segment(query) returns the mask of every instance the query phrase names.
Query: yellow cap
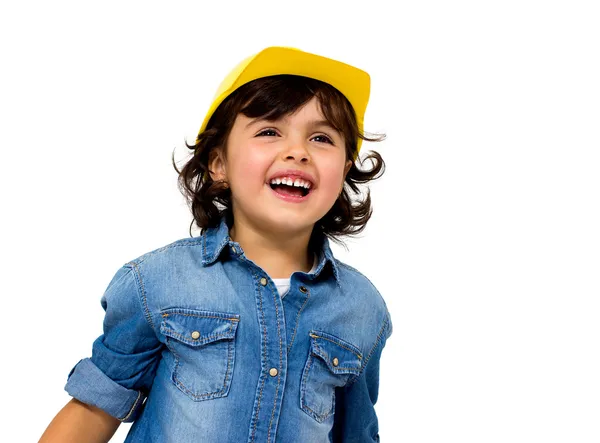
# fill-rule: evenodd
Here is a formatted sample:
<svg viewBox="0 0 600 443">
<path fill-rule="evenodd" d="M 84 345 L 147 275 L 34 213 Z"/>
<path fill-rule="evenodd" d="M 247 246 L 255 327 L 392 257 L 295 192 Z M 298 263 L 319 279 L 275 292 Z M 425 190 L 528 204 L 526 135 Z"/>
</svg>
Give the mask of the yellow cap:
<svg viewBox="0 0 600 443">
<path fill-rule="evenodd" d="M 337 89 L 348 99 L 355 111 L 359 129 L 362 134 L 364 117 L 370 94 L 370 77 L 367 72 L 345 63 L 290 47 L 268 47 L 257 53 L 246 58 L 237 65 L 220 84 L 200 129 L 199 134 L 204 130 L 213 113 L 226 98 L 239 87 L 253 80 L 264 77 L 282 74 L 289 74 L 303 76 L 319 80 L 328 83 Z M 363 140 L 359 138 L 357 142 L 357 155 Z"/>
</svg>

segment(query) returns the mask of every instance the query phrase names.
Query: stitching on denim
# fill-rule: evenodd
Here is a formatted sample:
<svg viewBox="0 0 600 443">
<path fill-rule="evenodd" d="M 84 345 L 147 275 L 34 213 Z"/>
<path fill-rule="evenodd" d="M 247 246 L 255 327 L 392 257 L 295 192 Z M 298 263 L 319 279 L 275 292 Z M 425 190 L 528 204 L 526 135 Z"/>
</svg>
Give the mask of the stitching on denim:
<svg viewBox="0 0 600 443">
<path fill-rule="evenodd" d="M 339 266 L 343 267 L 364 276 L 361 272 L 357 269 L 348 264 L 336 259 L 337 262 Z"/>
<path fill-rule="evenodd" d="M 305 403 L 305 399 L 306 381 L 310 367 L 312 364 L 312 354 L 309 352 L 308 358 L 305 367 L 303 371 L 301 383 L 301 405 L 304 409 Z"/>
<path fill-rule="evenodd" d="M 333 404 L 335 392 L 332 395 L 332 406 L 331 410 L 326 413 L 322 414 L 320 414 L 313 410 L 312 410 L 305 402 L 304 407 L 308 410 L 321 422 L 325 420 L 326 418 L 330 416 L 333 410 Z"/>
<path fill-rule="evenodd" d="M 257 401 L 256 412 L 252 419 L 254 423 L 253 428 L 251 434 L 251 443 L 255 440 L 256 429 L 258 421 L 257 417 L 260 411 L 260 404 L 262 397 L 266 376 L 263 371 L 265 367 L 266 358 L 267 340 L 266 329 L 264 317 L 264 313 L 262 301 L 262 294 L 260 291 L 259 282 L 259 277 L 254 270 L 251 270 L 254 278 L 255 288 L 255 295 L 258 294 L 260 303 L 259 307 L 261 314 L 260 320 L 262 320 L 263 326 L 264 346 L 262 346 L 261 359 L 261 378 L 262 380 L 258 398 Z"/>
<path fill-rule="evenodd" d="M 199 394 L 195 393 L 189 388 L 184 385 L 181 380 L 178 379 L 177 375 L 179 367 L 179 354 L 175 351 L 174 347 L 170 345 L 170 341 L 167 337 L 166 344 L 175 356 L 175 366 L 173 370 L 173 380 L 177 386 L 194 399 L 199 399 L 205 397 L 211 397 L 224 396 L 222 395 L 226 390 L 230 379 L 231 365 L 234 350 L 233 346 L 234 344 L 233 340 L 228 343 L 227 354 L 228 355 L 226 372 L 222 387 L 218 390 L 212 392 Z"/>
<path fill-rule="evenodd" d="M 215 249 L 213 254 L 208 261 L 208 262 L 212 262 L 216 260 L 218 256 L 223 249 L 225 245 L 229 242 L 229 236 L 225 236 L 219 245 L 217 245 Z"/>
<path fill-rule="evenodd" d="M 138 395 L 134 403 L 126 416 L 122 418 L 119 418 L 120 421 L 124 421 L 128 419 L 135 410 L 138 403 L 142 395 L 142 391 L 138 391 Z"/>
<path fill-rule="evenodd" d="M 368 281 L 368 282 L 380 297 L 385 305 L 385 300 L 377 288 L 367 276 L 355 268 L 347 264 L 336 259 L 341 266 L 346 268 L 354 272 L 361 277 L 362 277 Z"/>
<path fill-rule="evenodd" d="M 314 354 L 314 355 L 318 356 L 323 360 L 324 360 L 330 370 L 335 373 L 335 371 L 340 370 L 351 370 L 355 371 L 360 368 L 353 367 L 335 366 L 334 366 L 332 370 L 331 366 L 328 361 L 321 353 L 327 354 L 323 351 L 322 351 L 318 344 L 315 342 L 313 342 L 314 347 L 317 348 L 318 353 Z"/>
<path fill-rule="evenodd" d="M 340 289 L 342 288 L 341 283 L 341 279 L 339 273 L 338 268 L 336 265 L 337 259 L 333 258 L 332 258 L 331 262 L 334 275 L 337 285 Z"/>
<path fill-rule="evenodd" d="M 310 372 L 313 360 L 311 354 L 307 363 L 302 379 L 301 387 L 302 403 L 302 408 L 309 411 L 314 418 L 320 422 L 324 421 L 327 417 L 331 415 L 333 407 L 327 412 L 323 414 L 318 413 L 308 406 L 306 402 L 306 381 Z M 335 394 L 335 389 L 332 395 L 332 401 Z"/>
<path fill-rule="evenodd" d="M 291 347 L 295 339 L 299 322 L 300 315 L 307 303 L 310 297 L 310 289 L 307 288 L 306 297 L 304 302 L 297 314 L 295 322 L 295 325 L 291 340 L 288 346 L 288 349 L 287 351 L 288 357 L 291 350 Z"/>
<path fill-rule="evenodd" d="M 196 317 L 203 318 L 213 318 L 221 320 L 226 320 L 238 322 L 240 320 L 237 318 L 233 317 L 223 317 L 207 315 L 199 314 L 192 314 L 180 312 L 172 312 L 170 313 L 164 313 L 163 312 L 162 317 L 167 317 L 170 315 L 179 315 Z"/>
<path fill-rule="evenodd" d="M 332 253 L 330 258 L 326 254 L 325 257 L 323 266 L 320 266 L 320 260 L 319 265 L 312 274 L 308 274 L 308 276 L 311 280 L 315 280 L 321 277 L 321 274 L 327 265 L 328 260 L 329 261 L 333 270 L 334 280 L 337 286 L 342 290 L 342 287 L 338 270 L 336 266 L 337 258 L 336 260 Z"/>
<path fill-rule="evenodd" d="M 232 328 L 230 323 L 230 329 L 226 332 L 218 334 L 214 334 L 209 336 L 204 337 L 203 340 L 193 339 L 195 343 L 200 343 L 204 342 L 206 345 L 209 341 L 207 340 L 211 339 L 223 337 L 233 338 L 231 335 L 231 330 Z M 178 338 L 182 341 L 186 343 L 189 339 L 185 336 L 181 334 L 166 326 L 163 326 L 163 332 L 169 332 L 173 338 Z"/>
<path fill-rule="evenodd" d="M 380 330 L 377 339 L 375 343 L 371 349 L 359 373 L 352 378 L 347 385 L 353 384 L 358 378 L 362 373 L 366 367 L 368 362 L 382 338 L 383 334 L 387 327 L 389 319 L 386 314 L 383 325 Z"/>
<path fill-rule="evenodd" d="M 129 262 L 131 263 L 140 264 L 144 262 L 147 258 L 151 256 L 169 249 L 180 247 L 196 247 L 201 240 L 202 236 L 200 237 L 189 238 L 177 240 L 171 244 L 163 246 L 152 251 L 150 251 L 135 259 Z"/>
<path fill-rule="evenodd" d="M 312 337 L 317 338 L 321 338 L 337 345 L 351 352 L 355 355 L 360 359 L 362 360 L 362 356 L 360 354 L 344 345 L 338 342 L 323 336 L 315 335 L 317 334 L 310 333 L 309 335 Z M 315 347 L 319 347 L 317 343 L 315 341 Z"/>
<path fill-rule="evenodd" d="M 275 411 L 277 407 L 277 396 L 279 388 L 281 381 L 281 362 L 283 357 L 282 354 L 282 347 L 283 349 L 281 326 L 279 318 L 278 301 L 281 300 L 279 296 L 278 291 L 273 290 L 273 285 L 269 285 L 273 298 L 275 309 L 277 324 L 277 328 L 279 340 L 279 370 L 277 380 L 277 384 L 274 397 L 274 402 L 271 417 L 268 428 L 268 434 L 267 443 L 270 443 L 271 428 Z"/>
<path fill-rule="evenodd" d="M 207 263 L 206 256 L 206 251 L 207 247 L 206 245 L 207 241 L 206 239 L 206 235 L 204 235 L 203 234 L 201 243 L 202 245 L 202 263 L 205 264 Z"/>
<path fill-rule="evenodd" d="M 138 288 L 138 292 L 141 292 L 142 304 L 144 312 L 144 316 L 156 335 L 156 329 L 153 323 L 151 315 L 148 307 L 146 293 L 145 288 L 139 267 L 134 261 L 127 263 L 132 265 L 135 271 L 136 283 Z"/>
<path fill-rule="evenodd" d="M 224 387 L 229 385 L 229 381 L 231 380 L 234 360 L 236 347 L 236 344 L 234 340 L 233 340 L 229 342 L 228 351 L 228 364 L 225 376 Z"/>
<path fill-rule="evenodd" d="M 339 274 L 337 266 L 338 261 L 333 254 L 329 245 L 329 241 L 326 235 L 323 239 L 321 246 L 321 249 L 323 253 L 325 263 L 321 269 L 318 273 L 319 275 L 325 267 L 328 261 L 330 262 L 333 271 L 334 279 L 337 285 L 340 289 L 342 288 Z"/>
</svg>

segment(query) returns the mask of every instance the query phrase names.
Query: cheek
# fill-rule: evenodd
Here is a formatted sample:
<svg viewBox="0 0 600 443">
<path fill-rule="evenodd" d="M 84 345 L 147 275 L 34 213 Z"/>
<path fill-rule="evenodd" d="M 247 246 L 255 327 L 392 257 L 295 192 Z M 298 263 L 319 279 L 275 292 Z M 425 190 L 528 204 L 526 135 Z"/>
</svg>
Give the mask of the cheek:
<svg viewBox="0 0 600 443">
<path fill-rule="evenodd" d="M 233 185 L 237 184 L 239 189 L 243 190 L 249 188 L 256 189 L 256 187 L 264 185 L 266 179 L 266 175 L 270 162 L 264 155 L 249 150 L 244 155 L 240 155 L 231 163 L 229 171 L 228 170 Z"/>
<path fill-rule="evenodd" d="M 340 164 L 340 162 L 332 162 L 329 164 L 324 166 L 320 171 L 319 178 L 320 176 L 320 187 L 324 190 L 331 193 L 337 198 L 337 194 L 339 193 L 342 182 L 343 174 L 343 164 Z"/>
</svg>

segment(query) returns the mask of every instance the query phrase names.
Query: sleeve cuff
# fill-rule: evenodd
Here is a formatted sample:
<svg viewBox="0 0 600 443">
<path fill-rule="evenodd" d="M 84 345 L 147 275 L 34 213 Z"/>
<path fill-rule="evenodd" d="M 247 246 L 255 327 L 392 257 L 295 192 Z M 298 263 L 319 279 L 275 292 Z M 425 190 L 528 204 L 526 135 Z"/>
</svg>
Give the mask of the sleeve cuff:
<svg viewBox="0 0 600 443">
<path fill-rule="evenodd" d="M 75 365 L 69 374 L 67 383 L 64 388 L 68 394 L 82 402 L 99 408 L 122 422 L 133 422 L 141 411 L 145 395 L 140 391 L 125 388 L 111 379 L 94 364 L 90 358 L 84 358 Z"/>
</svg>

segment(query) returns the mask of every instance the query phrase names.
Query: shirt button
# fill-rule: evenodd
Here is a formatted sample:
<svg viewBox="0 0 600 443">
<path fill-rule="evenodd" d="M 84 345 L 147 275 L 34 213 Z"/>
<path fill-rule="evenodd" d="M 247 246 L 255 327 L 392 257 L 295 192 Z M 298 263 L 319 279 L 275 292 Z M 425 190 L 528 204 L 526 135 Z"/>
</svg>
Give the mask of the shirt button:
<svg viewBox="0 0 600 443">
<path fill-rule="evenodd" d="M 301 292 L 306 293 L 307 293 L 307 288 L 303 286 L 300 286 L 299 289 Z"/>
<path fill-rule="evenodd" d="M 277 376 L 278 372 L 279 371 L 275 368 L 271 368 L 269 372 L 270 375 L 274 377 L 275 376 Z"/>
<path fill-rule="evenodd" d="M 337 367 L 339 363 L 338 358 L 336 357 L 334 357 L 332 362 L 334 366 L 336 366 Z"/>
<path fill-rule="evenodd" d="M 266 286 L 267 282 L 266 278 L 262 277 L 260 280 L 261 285 Z"/>
<path fill-rule="evenodd" d="M 200 337 L 200 333 L 197 331 L 193 331 L 191 335 L 193 339 L 198 339 Z"/>
<path fill-rule="evenodd" d="M 237 254 L 237 250 L 234 245 L 233 247 L 232 245 L 232 249 L 233 253 Z"/>
</svg>

